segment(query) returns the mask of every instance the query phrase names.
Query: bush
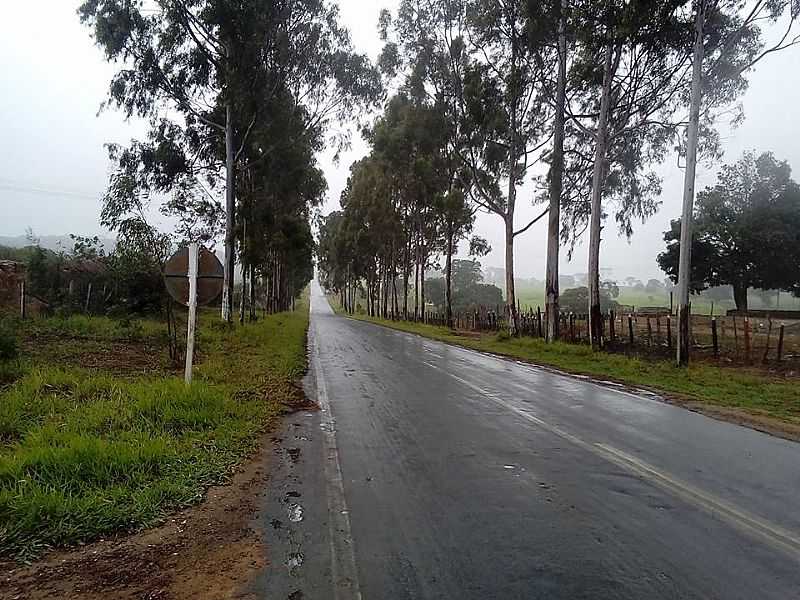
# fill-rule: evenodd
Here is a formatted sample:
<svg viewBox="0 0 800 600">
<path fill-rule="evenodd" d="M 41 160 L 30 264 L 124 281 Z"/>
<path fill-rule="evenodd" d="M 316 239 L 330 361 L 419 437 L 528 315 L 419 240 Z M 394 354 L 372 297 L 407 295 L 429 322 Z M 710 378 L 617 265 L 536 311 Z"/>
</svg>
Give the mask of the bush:
<svg viewBox="0 0 800 600">
<path fill-rule="evenodd" d="M 16 359 L 19 353 L 18 348 L 18 342 L 16 329 L 8 320 L 0 320 L 0 361 L 10 361 Z"/>
</svg>

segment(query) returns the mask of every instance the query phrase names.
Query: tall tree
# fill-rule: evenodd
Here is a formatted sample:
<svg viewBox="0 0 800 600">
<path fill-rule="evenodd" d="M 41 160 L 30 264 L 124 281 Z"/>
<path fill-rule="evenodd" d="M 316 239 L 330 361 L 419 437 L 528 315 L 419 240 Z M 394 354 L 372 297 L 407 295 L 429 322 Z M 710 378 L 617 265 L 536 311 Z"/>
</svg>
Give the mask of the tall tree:
<svg viewBox="0 0 800 600">
<path fill-rule="evenodd" d="M 692 224 L 697 157 L 702 114 L 706 122 L 713 120 L 713 107 L 731 101 L 747 85 L 742 76 L 758 62 L 770 54 L 800 43 L 800 36 L 790 37 L 800 14 L 800 4 L 795 0 L 756 1 L 751 5 L 729 0 L 694 0 L 695 23 L 690 105 L 684 186 L 678 283 L 679 322 L 676 352 L 678 365 L 688 364 L 690 331 L 689 296 L 691 285 Z M 759 24 L 763 21 L 777 22 L 783 15 L 787 15 L 785 32 L 774 45 L 765 48 L 761 42 Z"/>
<path fill-rule="evenodd" d="M 711 287 L 731 285 L 737 309 L 747 311 L 747 291 L 754 288 L 800 292 L 800 187 L 792 178 L 788 163 L 779 161 L 770 153 L 760 154 L 746 153 L 736 164 L 722 167 L 717 184 L 699 193 L 693 221 L 691 291 L 698 292 Z M 683 242 L 680 221 L 674 220 L 665 236 L 667 250 L 658 257 L 659 265 L 674 281 L 678 280 L 680 247 Z"/>
<path fill-rule="evenodd" d="M 310 125 L 315 127 L 351 114 L 361 102 L 377 99 L 381 86 L 367 59 L 352 52 L 349 36 L 337 23 L 338 11 L 324 0 L 303 0 L 288 3 L 257 0 L 156 0 L 153 10 L 125 0 L 86 0 L 78 10 L 82 21 L 92 27 L 96 41 L 104 50 L 108 60 L 126 64 L 111 80 L 110 101 L 125 110 L 126 114 L 153 117 L 165 109 L 178 114 L 187 133 L 186 138 L 194 150 L 192 169 L 197 161 L 208 171 L 223 170 L 225 174 L 225 280 L 222 309 L 223 319 L 230 321 L 235 257 L 235 202 L 236 168 L 250 135 L 260 116 L 260 108 L 277 92 L 292 91 L 296 102 L 310 107 Z"/>
</svg>

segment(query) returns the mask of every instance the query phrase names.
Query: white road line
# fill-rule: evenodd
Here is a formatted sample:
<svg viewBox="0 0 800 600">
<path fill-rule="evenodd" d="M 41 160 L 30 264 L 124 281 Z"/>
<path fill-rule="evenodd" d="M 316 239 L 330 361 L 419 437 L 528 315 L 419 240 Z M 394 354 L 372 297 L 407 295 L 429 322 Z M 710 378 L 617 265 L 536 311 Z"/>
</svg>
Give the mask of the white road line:
<svg viewBox="0 0 800 600">
<path fill-rule="evenodd" d="M 506 401 L 498 395 L 456 375 L 448 373 L 438 366 L 426 361 L 422 361 L 427 365 L 442 372 L 517 415 L 589 452 L 631 472 L 692 504 L 725 520 L 742 531 L 769 543 L 797 559 L 800 559 L 800 537 L 781 527 L 751 514 L 692 485 L 682 481 L 641 460 L 611 446 L 603 443 L 590 443 L 566 431 L 539 418 L 527 411 Z"/>
<path fill-rule="evenodd" d="M 332 414 L 324 375 L 320 358 L 317 328 L 315 324 L 311 341 L 313 348 L 312 359 L 314 363 L 312 367 L 315 375 L 317 399 L 321 408 L 324 437 L 323 447 L 325 451 L 324 470 L 327 486 L 331 564 L 334 600 L 361 600 L 361 595 L 349 514 L 346 502 L 341 468 L 335 430 L 335 421 Z"/>
</svg>

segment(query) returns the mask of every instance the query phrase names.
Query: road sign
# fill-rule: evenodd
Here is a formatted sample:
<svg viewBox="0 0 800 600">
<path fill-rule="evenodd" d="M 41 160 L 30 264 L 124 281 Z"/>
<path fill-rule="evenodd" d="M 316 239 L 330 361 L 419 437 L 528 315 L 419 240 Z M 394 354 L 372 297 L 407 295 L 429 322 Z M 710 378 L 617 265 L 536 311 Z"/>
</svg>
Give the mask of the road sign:
<svg viewBox="0 0 800 600">
<path fill-rule="evenodd" d="M 214 301 L 222 293 L 224 272 L 223 267 L 216 255 L 204 247 L 200 247 L 198 255 L 197 288 L 197 305 L 205 305 Z M 189 247 L 184 247 L 173 255 L 165 264 L 163 274 L 167 289 L 172 298 L 185 306 L 189 306 Z"/>
</svg>

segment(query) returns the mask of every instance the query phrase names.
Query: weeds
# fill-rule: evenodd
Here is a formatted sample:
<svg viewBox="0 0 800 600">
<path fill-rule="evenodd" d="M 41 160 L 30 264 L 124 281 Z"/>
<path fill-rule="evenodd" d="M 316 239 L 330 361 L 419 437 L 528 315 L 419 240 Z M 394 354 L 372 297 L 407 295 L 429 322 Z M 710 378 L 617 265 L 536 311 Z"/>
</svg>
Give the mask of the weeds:
<svg viewBox="0 0 800 600">
<path fill-rule="evenodd" d="M 28 559 L 48 548 L 84 542 L 112 532 L 149 526 L 176 509 L 199 500 L 208 486 L 223 481 L 238 462 L 251 451 L 261 430 L 297 392 L 293 382 L 305 369 L 305 336 L 308 320 L 306 303 L 295 312 L 266 317 L 257 323 L 228 330 L 209 326 L 217 315 L 203 313 L 200 330 L 205 359 L 196 369 L 197 382 L 187 388 L 179 378 L 121 379 L 108 374 L 50 366 L 36 366 L 0 394 L 0 553 Z M 56 325 L 63 331 L 95 336 L 120 335 L 113 321 L 71 317 Z"/>
</svg>

